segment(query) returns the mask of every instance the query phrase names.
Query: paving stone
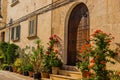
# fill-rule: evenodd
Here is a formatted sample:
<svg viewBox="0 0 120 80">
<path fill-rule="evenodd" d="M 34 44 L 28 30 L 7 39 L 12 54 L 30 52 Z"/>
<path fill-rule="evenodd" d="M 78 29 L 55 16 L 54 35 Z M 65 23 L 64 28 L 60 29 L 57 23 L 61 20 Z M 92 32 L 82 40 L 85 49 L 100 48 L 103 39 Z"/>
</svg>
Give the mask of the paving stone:
<svg viewBox="0 0 120 80">
<path fill-rule="evenodd" d="M 0 80 L 32 80 L 34 79 L 27 76 L 24 76 L 19 74 L 7 71 L 0 71 Z"/>
</svg>

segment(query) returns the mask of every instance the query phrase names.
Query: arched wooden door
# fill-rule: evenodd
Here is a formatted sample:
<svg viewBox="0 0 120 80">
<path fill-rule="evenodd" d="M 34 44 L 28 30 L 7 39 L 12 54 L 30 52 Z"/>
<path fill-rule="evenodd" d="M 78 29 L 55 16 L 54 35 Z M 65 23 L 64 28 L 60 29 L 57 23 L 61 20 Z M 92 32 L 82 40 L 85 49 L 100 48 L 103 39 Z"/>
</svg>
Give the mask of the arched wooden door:
<svg viewBox="0 0 120 80">
<path fill-rule="evenodd" d="M 77 54 L 77 53 L 80 49 L 82 45 L 86 43 L 86 42 L 89 37 L 89 28 L 90 30 L 89 25 L 89 14 L 88 9 L 85 4 L 81 3 L 75 7 L 72 11 L 69 18 L 68 27 L 68 47 L 67 51 L 68 49 L 67 54 L 67 64 L 70 65 L 75 65 L 76 63 L 76 61 L 80 60 L 80 58 Z"/>
</svg>

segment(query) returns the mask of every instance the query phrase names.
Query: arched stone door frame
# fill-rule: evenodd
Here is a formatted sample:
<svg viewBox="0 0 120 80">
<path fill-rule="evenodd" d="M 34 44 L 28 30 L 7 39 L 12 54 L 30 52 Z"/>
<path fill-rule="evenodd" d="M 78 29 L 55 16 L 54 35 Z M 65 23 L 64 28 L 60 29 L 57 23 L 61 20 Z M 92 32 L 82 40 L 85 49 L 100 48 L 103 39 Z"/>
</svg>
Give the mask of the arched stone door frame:
<svg viewBox="0 0 120 80">
<path fill-rule="evenodd" d="M 88 7 L 86 6 L 87 5 L 81 2 L 76 2 L 78 3 L 74 3 L 69 10 L 66 16 L 65 24 L 64 35 L 64 63 L 67 64 L 68 63 L 67 58 L 68 60 L 68 30 L 69 18 L 73 10 L 77 5 L 84 4 L 88 10 Z M 89 28 L 90 26 L 90 18 L 89 20 Z M 89 9 L 88 11 L 88 16 L 89 14 Z"/>
</svg>

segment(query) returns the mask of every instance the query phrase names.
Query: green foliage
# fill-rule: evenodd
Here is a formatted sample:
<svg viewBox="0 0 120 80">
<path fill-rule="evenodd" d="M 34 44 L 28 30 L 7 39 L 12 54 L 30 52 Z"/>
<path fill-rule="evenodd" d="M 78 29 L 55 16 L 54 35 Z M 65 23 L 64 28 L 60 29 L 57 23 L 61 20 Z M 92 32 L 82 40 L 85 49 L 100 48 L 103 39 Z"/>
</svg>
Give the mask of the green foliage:
<svg viewBox="0 0 120 80">
<path fill-rule="evenodd" d="M 0 50 L 4 51 L 2 52 L 5 53 L 6 52 L 8 47 L 8 43 L 4 42 L 1 42 L 0 45 Z"/>
<path fill-rule="evenodd" d="M 10 64 L 14 63 L 14 62 L 18 56 L 18 54 L 16 54 L 16 51 L 19 47 L 17 45 L 13 44 L 8 44 L 7 52 L 6 53 L 7 59 L 7 63 Z"/>
<path fill-rule="evenodd" d="M 90 39 L 90 43 L 92 44 L 86 44 L 81 47 L 80 54 L 83 60 L 81 62 L 77 63 L 77 66 L 82 72 L 87 71 L 86 75 L 85 77 L 89 79 L 96 80 L 109 80 L 110 75 L 110 71 L 108 70 L 106 70 L 106 63 L 111 62 L 109 63 L 115 64 L 114 62 L 109 59 L 110 58 L 114 58 L 116 55 L 114 51 L 109 48 L 110 44 L 110 43 L 113 38 L 111 35 L 112 34 L 107 34 L 100 30 L 96 30 L 94 33 L 93 35 L 92 33 L 92 38 Z"/>
<path fill-rule="evenodd" d="M 37 48 L 33 47 L 32 48 L 32 52 L 30 56 L 30 62 L 33 66 L 34 71 L 35 73 L 39 73 L 41 69 L 42 65 L 43 56 L 44 52 L 44 47 L 41 42 L 40 40 L 36 40 L 36 42 L 35 42 L 37 46 Z"/>
<path fill-rule="evenodd" d="M 20 67 L 22 63 L 22 60 L 19 58 L 18 57 L 14 63 L 15 68 L 16 67 Z"/>
<path fill-rule="evenodd" d="M 54 35 L 49 38 L 50 40 L 48 44 L 49 46 L 47 49 L 47 51 L 45 55 L 47 57 L 44 57 L 48 59 L 45 59 L 49 61 L 48 64 L 49 66 L 54 67 L 61 67 L 62 66 L 62 62 L 60 58 L 61 56 L 59 52 L 57 52 L 59 51 L 55 49 L 55 44 L 56 46 L 59 42 L 59 38 L 58 40 L 59 37 L 56 35 Z"/>
<path fill-rule="evenodd" d="M 21 64 L 21 68 L 23 72 L 29 71 L 28 70 L 27 65 L 28 65 L 30 61 L 29 56 L 30 55 L 24 52 L 30 48 L 27 47 L 25 48 L 20 50 L 20 58 L 22 62 Z"/>
<path fill-rule="evenodd" d="M 57 56 L 56 58 L 56 53 L 54 52 L 50 52 L 52 53 L 48 56 L 50 56 L 49 61 L 51 66 L 54 67 L 61 67 L 62 65 L 61 58 L 60 60 Z"/>
<path fill-rule="evenodd" d="M 29 63 L 30 64 L 27 64 L 28 71 L 33 71 L 33 65 Z"/>
<path fill-rule="evenodd" d="M 4 63 L 7 63 L 7 54 L 6 54 L 9 43 L 3 42 L 1 42 L 0 45 L 0 50 L 1 60 L 4 56 Z M 3 64 L 3 61 L 2 62 Z"/>
</svg>

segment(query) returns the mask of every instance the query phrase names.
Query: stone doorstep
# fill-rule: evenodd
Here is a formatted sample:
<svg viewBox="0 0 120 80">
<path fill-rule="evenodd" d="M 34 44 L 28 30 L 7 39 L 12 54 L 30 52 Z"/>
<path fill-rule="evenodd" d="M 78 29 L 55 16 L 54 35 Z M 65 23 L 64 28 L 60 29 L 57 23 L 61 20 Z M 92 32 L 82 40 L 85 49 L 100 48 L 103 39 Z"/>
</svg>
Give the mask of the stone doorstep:
<svg viewBox="0 0 120 80">
<path fill-rule="evenodd" d="M 78 78 L 82 78 L 82 73 L 81 72 L 73 71 L 61 70 L 59 70 L 59 75 L 63 75 L 73 77 Z"/>
<path fill-rule="evenodd" d="M 58 75 L 50 74 L 50 80 L 78 80 L 78 78 L 74 78 L 69 76 Z"/>
<path fill-rule="evenodd" d="M 51 79 L 45 78 L 41 78 L 41 80 L 49 80 Z"/>
</svg>

